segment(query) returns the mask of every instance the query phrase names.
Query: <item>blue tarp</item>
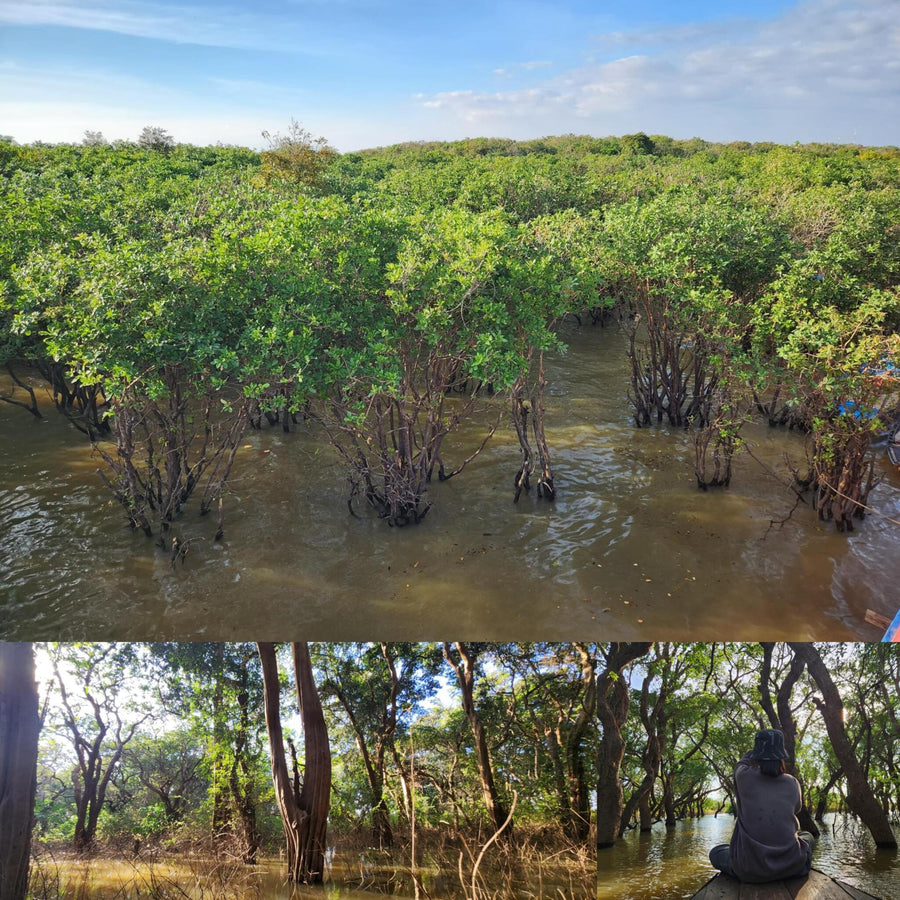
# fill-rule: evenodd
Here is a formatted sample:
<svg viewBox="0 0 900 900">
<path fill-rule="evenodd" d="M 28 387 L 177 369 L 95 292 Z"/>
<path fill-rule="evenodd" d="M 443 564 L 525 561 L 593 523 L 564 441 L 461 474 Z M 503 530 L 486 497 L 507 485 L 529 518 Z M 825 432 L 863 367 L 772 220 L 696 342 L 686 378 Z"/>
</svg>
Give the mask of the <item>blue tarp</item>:
<svg viewBox="0 0 900 900">
<path fill-rule="evenodd" d="M 897 615 L 889 627 L 883 638 L 883 642 L 900 642 L 900 611 L 899 609 Z"/>
<path fill-rule="evenodd" d="M 845 400 L 838 405 L 838 413 L 841 415 L 851 415 L 856 419 L 860 419 L 864 416 L 869 419 L 873 419 L 878 415 L 877 411 L 870 408 L 864 409 L 858 406 L 854 400 Z"/>
</svg>

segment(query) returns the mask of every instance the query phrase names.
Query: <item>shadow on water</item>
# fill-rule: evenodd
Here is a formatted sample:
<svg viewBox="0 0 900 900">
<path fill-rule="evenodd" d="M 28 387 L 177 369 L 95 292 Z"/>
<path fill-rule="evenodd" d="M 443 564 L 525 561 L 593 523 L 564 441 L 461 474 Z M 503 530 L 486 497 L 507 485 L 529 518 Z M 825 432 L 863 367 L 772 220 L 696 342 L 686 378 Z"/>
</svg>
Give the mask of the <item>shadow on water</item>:
<svg viewBox="0 0 900 900">
<path fill-rule="evenodd" d="M 703 494 L 694 487 L 691 444 L 682 430 L 634 427 L 629 416 L 623 334 L 616 331 L 574 327 L 566 333 L 570 352 L 548 362 L 547 426 L 559 496 L 553 505 L 527 494 L 514 506 L 512 482 L 519 463 L 515 434 L 503 428 L 459 478 L 430 486 L 431 512 L 420 527 L 393 529 L 364 511 L 361 519 L 347 515 L 347 476 L 333 451 L 311 425 L 287 435 L 276 429 L 248 434 L 239 453 L 226 503 L 225 540 L 214 542 L 215 522 L 188 511 L 174 528 L 183 538 L 197 538 L 185 562 L 176 567 L 141 534 L 130 532 L 96 474 L 99 461 L 81 436 L 51 411 L 43 422 L 5 405 L 0 410 L 0 599 L 4 637 L 89 639 L 164 637 L 284 639 L 286 621 L 312 640 L 388 638 L 407 641 L 450 629 L 463 637 L 506 640 L 569 639 L 574 633 L 623 640 L 665 636 L 671 639 L 877 639 L 879 632 L 863 622 L 867 608 L 894 615 L 900 526 L 870 515 L 848 539 L 801 507 L 780 530 L 769 522 L 787 517 L 795 498 L 747 456 L 738 458 L 731 489 Z M 756 455 L 784 476 L 786 450 L 799 457 L 802 445 L 796 434 L 752 424 L 744 432 Z M 445 445 L 448 465 L 460 460 L 479 444 L 494 413 L 485 413 Z M 900 521 L 900 478 L 884 464 L 885 481 L 869 500 L 883 514 Z"/>
<path fill-rule="evenodd" d="M 717 844 L 729 842 L 734 823 L 733 817 L 723 814 L 678 823 L 675 829 L 667 830 L 663 824 L 656 824 L 650 834 L 630 833 L 614 847 L 599 853 L 597 900 L 674 900 L 692 897 L 715 872 L 708 859 L 708 851 Z M 896 852 L 876 849 L 869 833 L 856 819 L 846 816 L 829 815 L 813 853 L 813 867 L 884 900 L 897 900 L 900 896 L 900 858 Z"/>
</svg>

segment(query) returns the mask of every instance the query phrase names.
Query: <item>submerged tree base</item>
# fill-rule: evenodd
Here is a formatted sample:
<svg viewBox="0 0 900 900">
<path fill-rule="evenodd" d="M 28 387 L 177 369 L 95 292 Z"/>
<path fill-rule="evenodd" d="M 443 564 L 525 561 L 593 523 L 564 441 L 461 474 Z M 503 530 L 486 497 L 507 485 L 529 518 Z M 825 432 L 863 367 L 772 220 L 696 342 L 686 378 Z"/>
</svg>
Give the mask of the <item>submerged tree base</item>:
<svg viewBox="0 0 900 900">
<path fill-rule="evenodd" d="M 123 846 L 104 849 L 90 861 L 42 848 L 37 852 L 31 875 L 31 896 L 36 900 L 53 900 L 66 895 L 100 900 L 179 897 L 197 900 L 236 900 L 247 897 L 270 898 L 284 896 L 284 861 L 274 854 L 262 858 L 257 865 L 244 865 L 239 853 L 209 845 L 173 850 L 149 843 L 134 854 Z M 490 834 L 475 827 L 460 831 L 428 828 L 416 832 L 417 865 L 411 866 L 410 833 L 399 831 L 393 848 L 380 850 L 371 846 L 371 830 L 363 829 L 336 835 L 328 854 L 325 887 L 360 895 L 413 897 L 417 895 L 448 900 L 473 900 L 471 878 L 474 861 Z M 585 900 L 595 895 L 596 861 L 584 846 L 568 841 L 557 827 L 520 827 L 515 847 L 491 845 L 477 871 L 477 898 L 526 894 L 534 900 Z"/>
</svg>

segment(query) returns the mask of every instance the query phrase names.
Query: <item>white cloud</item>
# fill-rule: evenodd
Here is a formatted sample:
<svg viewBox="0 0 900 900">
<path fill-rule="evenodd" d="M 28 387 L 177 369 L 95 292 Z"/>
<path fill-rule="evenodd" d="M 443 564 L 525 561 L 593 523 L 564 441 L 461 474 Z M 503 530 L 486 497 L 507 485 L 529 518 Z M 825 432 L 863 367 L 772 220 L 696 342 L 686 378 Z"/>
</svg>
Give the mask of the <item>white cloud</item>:
<svg viewBox="0 0 900 900">
<path fill-rule="evenodd" d="M 527 90 L 442 92 L 423 99 L 424 106 L 453 115 L 465 123 L 479 122 L 502 134 L 507 124 L 529 118 L 537 131 L 567 130 L 567 117 L 589 122 L 594 133 L 609 134 L 632 130 L 685 135 L 702 134 L 713 139 L 850 140 L 874 143 L 900 143 L 900 22 L 897 0 L 810 0 L 771 20 L 744 20 L 604 36 L 604 46 L 641 47 L 641 52 L 583 64 Z M 723 133 L 736 125 L 742 130 Z"/>
<path fill-rule="evenodd" d="M 772 19 L 725 19 L 710 23 L 585 36 L 583 47 L 567 56 L 581 61 L 567 69 L 540 57 L 542 50 L 519 62 L 506 50 L 496 66 L 455 67 L 454 79 L 483 77 L 422 94 L 418 77 L 434 78 L 428 66 L 411 59 L 404 72 L 405 95 L 392 94 L 387 74 L 360 62 L 369 59 L 371 33 L 328 27 L 323 11 L 338 2 L 353 23 L 356 7 L 375 7 L 383 0 L 302 0 L 270 14 L 231 0 L 211 0 L 216 6 L 203 6 L 197 0 L 0 0 L 0 30 L 17 23 L 89 28 L 183 43 L 314 53 L 322 64 L 311 68 L 285 57 L 284 81 L 270 85 L 273 68 L 219 68 L 167 86 L 162 78 L 130 78 L 119 71 L 91 71 L 91 66 L 22 67 L 0 60 L 0 120 L 3 130 L 20 140 L 79 141 L 85 129 L 102 130 L 108 138 L 134 138 L 145 124 L 159 124 L 181 141 L 261 144 L 260 130 L 284 127 L 293 116 L 343 150 L 416 139 L 450 139 L 478 133 L 521 138 L 579 130 L 603 135 L 637 131 L 722 140 L 821 140 L 900 144 L 900 0 L 809 0 Z M 185 68 L 192 50 L 179 50 Z M 6 40 L 4 54 L 13 57 L 12 41 Z M 372 77 L 357 91 L 357 78 Z"/>
</svg>

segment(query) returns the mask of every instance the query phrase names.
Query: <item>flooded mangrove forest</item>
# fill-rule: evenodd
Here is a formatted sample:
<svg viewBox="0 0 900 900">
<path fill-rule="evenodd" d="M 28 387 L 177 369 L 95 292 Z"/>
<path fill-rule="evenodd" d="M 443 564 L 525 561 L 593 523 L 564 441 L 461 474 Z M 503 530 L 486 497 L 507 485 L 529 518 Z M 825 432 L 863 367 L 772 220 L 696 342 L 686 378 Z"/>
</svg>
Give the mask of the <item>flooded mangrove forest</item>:
<svg viewBox="0 0 900 900">
<path fill-rule="evenodd" d="M 450 628 L 478 638 L 560 638 L 576 633 L 635 639 L 642 636 L 715 637 L 879 638 L 880 632 L 863 621 L 869 608 L 887 615 L 896 592 L 899 527 L 884 517 L 872 514 L 850 535 L 835 533 L 792 493 L 786 456 L 803 460 L 804 436 L 751 422 L 741 432 L 749 451 L 737 456 L 728 490 L 698 492 L 692 470 L 693 447 L 682 428 L 635 428 L 628 411 L 623 332 L 567 323 L 562 330 L 569 352 L 547 358 L 547 435 L 553 447 L 556 500 L 551 504 L 526 493 L 514 504 L 512 484 L 520 459 L 515 430 L 501 427 L 461 477 L 428 486 L 434 508 L 417 528 L 392 529 L 364 510 L 356 518 L 346 511 L 347 473 L 315 422 L 251 432 L 241 440 L 229 484 L 225 535 L 215 542 L 216 523 L 189 510 L 170 529 L 191 551 L 174 562 L 140 532 L 131 533 L 96 473 L 100 462 L 89 444 L 59 418 L 30 421 L 0 406 L 0 567 L 7 637 L 164 637 L 280 636 L 286 622 L 315 638 L 417 637 Z M 881 479 L 869 503 L 889 519 L 900 520 L 900 479 L 883 456 L 875 462 Z M 487 400 L 455 437 L 454 456 L 474 452 L 501 408 Z"/>
<path fill-rule="evenodd" d="M 292 643 L 0 644 L 0 751 L 38 776 L 0 782 L 10 814 L 0 832 L 0 872 L 31 855 L 31 897 L 356 897 L 382 895 L 469 900 L 513 896 L 650 900 L 691 896 L 712 874 L 707 851 L 729 838 L 735 819 L 735 767 L 763 726 L 783 731 L 787 772 L 801 783 L 800 827 L 817 835 L 812 865 L 885 900 L 895 896 L 900 799 L 897 765 L 900 652 L 888 644 L 459 643 Z M 14 827 L 31 818 L 34 830 Z"/>
<path fill-rule="evenodd" d="M 296 126 L 262 154 L 226 147 L 0 146 L 3 234 L 0 245 L 0 597 L 4 637 L 280 637 L 287 621 L 309 638 L 419 637 L 448 626 L 479 638 L 571 637 L 573 631 L 615 638 L 876 638 L 867 610 L 891 618 L 896 610 L 900 489 L 883 447 L 898 422 L 898 157 L 895 150 L 834 146 L 720 145 L 647 136 L 414 144 L 341 156 Z"/>
</svg>

